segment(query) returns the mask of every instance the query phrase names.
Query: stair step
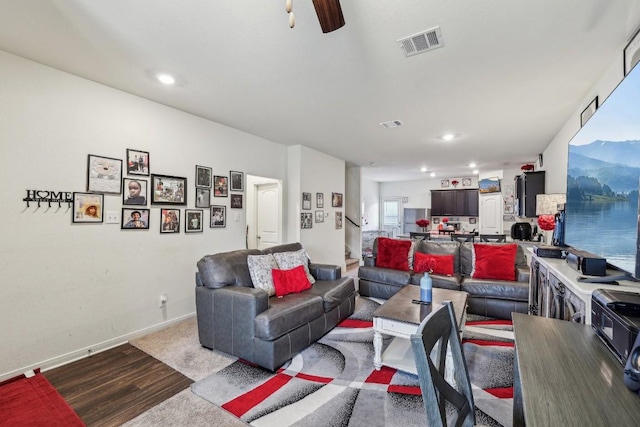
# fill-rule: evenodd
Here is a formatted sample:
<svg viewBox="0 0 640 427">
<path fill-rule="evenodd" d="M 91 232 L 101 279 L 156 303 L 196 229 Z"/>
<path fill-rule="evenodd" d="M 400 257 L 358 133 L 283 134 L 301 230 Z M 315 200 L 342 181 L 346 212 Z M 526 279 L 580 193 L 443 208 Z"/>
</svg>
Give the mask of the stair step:
<svg viewBox="0 0 640 427">
<path fill-rule="evenodd" d="M 346 258 L 346 264 L 347 268 L 354 265 L 359 265 L 359 260 L 355 258 Z"/>
</svg>

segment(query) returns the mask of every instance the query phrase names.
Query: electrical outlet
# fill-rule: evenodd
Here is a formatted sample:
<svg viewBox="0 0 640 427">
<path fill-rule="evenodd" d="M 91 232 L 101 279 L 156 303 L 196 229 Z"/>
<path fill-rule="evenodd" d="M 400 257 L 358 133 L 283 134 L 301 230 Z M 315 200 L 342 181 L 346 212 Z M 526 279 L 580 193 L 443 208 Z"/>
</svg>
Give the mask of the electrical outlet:
<svg viewBox="0 0 640 427">
<path fill-rule="evenodd" d="M 115 211 L 106 211 L 105 214 L 105 223 L 110 224 L 119 224 L 120 222 L 119 212 Z"/>
<path fill-rule="evenodd" d="M 168 298 L 166 293 L 164 293 L 160 295 L 159 300 L 159 307 L 161 308 L 166 306 Z"/>
</svg>

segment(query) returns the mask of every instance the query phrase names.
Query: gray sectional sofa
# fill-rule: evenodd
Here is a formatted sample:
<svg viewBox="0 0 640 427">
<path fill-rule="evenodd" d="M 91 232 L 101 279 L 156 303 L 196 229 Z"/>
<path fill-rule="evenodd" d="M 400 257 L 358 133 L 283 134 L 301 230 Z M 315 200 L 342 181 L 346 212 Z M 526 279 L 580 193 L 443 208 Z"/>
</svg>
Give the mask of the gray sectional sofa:
<svg viewBox="0 0 640 427">
<path fill-rule="evenodd" d="M 317 280 L 311 288 L 299 293 L 289 294 L 281 298 L 271 297 L 264 290 L 254 288 L 247 262 L 247 256 L 301 250 L 302 246 L 298 243 L 273 247 L 263 251 L 255 250 L 241 250 L 204 256 L 197 264 L 195 293 L 199 339 L 202 346 L 221 351 L 274 371 L 298 352 L 317 340 L 354 312 L 355 306 L 355 286 L 352 278 L 342 278 L 339 266 L 309 263 L 310 274 Z"/>
<path fill-rule="evenodd" d="M 515 261 L 516 281 L 476 279 L 471 277 L 473 266 L 473 243 L 462 243 L 458 242 L 421 240 L 414 243 L 414 251 L 428 254 L 445 255 L 454 255 L 454 266 L 455 274 L 451 276 L 431 274 L 434 287 L 465 291 L 469 293 L 468 312 L 481 315 L 503 319 L 511 319 L 511 312 L 528 313 L 529 279 L 529 269 L 523 249 L 518 244 Z M 376 267 L 377 245 L 377 239 L 373 247 L 373 254 L 369 257 L 365 258 L 364 265 L 359 268 L 358 274 L 360 295 L 385 299 L 389 298 L 406 285 L 413 285 L 418 286 L 423 273 Z M 505 243 L 484 243 L 482 244 L 503 245 Z"/>
</svg>

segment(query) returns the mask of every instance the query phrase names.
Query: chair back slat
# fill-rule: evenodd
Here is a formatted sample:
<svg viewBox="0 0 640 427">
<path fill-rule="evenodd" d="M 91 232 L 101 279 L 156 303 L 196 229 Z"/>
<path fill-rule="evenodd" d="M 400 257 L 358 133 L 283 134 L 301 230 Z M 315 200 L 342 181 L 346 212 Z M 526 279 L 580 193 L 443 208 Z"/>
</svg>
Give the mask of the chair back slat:
<svg viewBox="0 0 640 427">
<path fill-rule="evenodd" d="M 445 301 L 442 307 L 436 310 L 423 320 L 416 333 L 411 335 L 411 342 L 414 353 L 423 400 L 429 426 L 446 426 L 451 424 L 447 422 L 447 401 L 456 410 L 451 425 L 468 427 L 475 425 L 475 417 L 473 396 L 454 312 L 453 304 L 449 301 Z M 451 357 L 447 360 L 447 349 L 450 353 Z M 452 370 L 453 378 L 448 378 Z"/>
</svg>

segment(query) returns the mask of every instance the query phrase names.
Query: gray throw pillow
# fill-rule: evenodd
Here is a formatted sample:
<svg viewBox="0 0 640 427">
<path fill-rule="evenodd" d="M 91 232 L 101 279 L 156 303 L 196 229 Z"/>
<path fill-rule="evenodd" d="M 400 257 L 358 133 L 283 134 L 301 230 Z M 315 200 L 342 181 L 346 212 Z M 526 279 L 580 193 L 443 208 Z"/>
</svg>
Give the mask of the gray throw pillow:
<svg viewBox="0 0 640 427">
<path fill-rule="evenodd" d="M 271 296 L 275 296 L 275 288 L 273 280 L 272 271 L 274 269 L 278 269 L 278 265 L 272 253 L 267 255 L 248 255 L 247 262 L 249 271 L 254 287 L 266 291 Z"/>
<path fill-rule="evenodd" d="M 280 269 L 287 270 L 292 269 L 298 266 L 302 265 L 311 284 L 315 284 L 315 279 L 310 273 L 308 265 L 309 259 L 305 249 L 299 249 L 301 250 L 290 252 L 286 252 L 274 253 L 273 255 L 275 258 Z"/>
</svg>

